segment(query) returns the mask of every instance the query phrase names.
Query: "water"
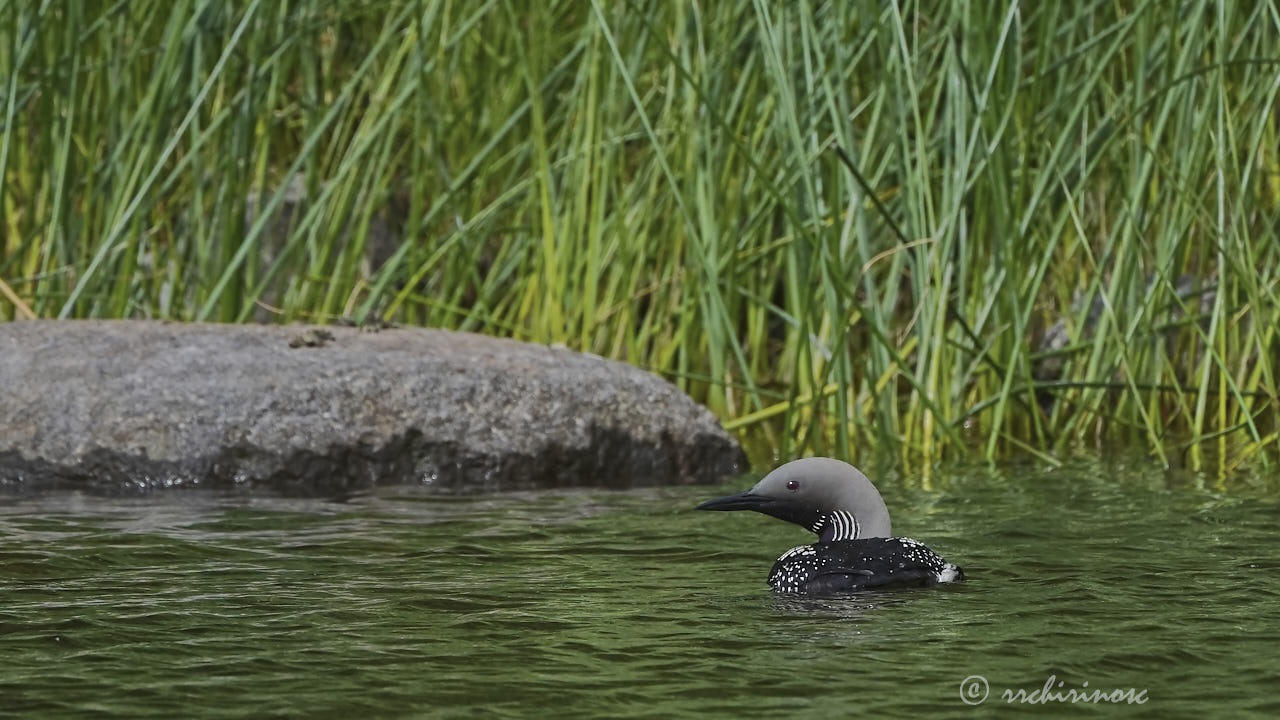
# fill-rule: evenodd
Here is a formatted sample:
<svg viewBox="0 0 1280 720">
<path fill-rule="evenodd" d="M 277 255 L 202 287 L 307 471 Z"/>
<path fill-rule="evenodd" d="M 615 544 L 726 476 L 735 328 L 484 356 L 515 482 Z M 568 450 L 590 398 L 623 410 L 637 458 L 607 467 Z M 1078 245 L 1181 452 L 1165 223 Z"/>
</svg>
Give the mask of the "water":
<svg viewBox="0 0 1280 720">
<path fill-rule="evenodd" d="M 968 571 L 967 584 L 826 599 L 777 598 L 763 582 L 775 556 L 807 538 L 802 530 L 753 513 L 696 513 L 696 502 L 748 485 L 611 492 L 573 491 L 456 500 L 395 489 L 344 503 L 166 494 L 136 500 L 63 496 L 0 499 L 0 714 L 8 716 L 240 717 L 449 716 L 544 717 L 780 717 L 789 714 L 975 716 L 961 699 L 961 680 L 980 674 L 987 682 L 986 706 L 1003 705 L 1002 691 L 1031 693 L 1055 677 L 1054 690 L 1144 690 L 1147 703 L 1046 708 L 1054 714 L 1265 717 L 1280 714 L 1280 586 L 1275 483 L 1238 478 L 1224 485 L 1137 465 L 1080 464 L 1066 469 L 956 470 L 930 482 L 888 476 L 880 482 L 898 532 L 919 538 Z"/>
</svg>

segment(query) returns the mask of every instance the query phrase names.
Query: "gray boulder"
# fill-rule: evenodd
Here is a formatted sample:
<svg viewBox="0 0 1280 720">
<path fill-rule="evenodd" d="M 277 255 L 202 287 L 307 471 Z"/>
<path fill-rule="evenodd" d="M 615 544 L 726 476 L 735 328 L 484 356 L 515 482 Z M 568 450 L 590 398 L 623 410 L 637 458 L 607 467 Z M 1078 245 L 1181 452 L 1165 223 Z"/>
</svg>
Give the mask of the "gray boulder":
<svg viewBox="0 0 1280 720">
<path fill-rule="evenodd" d="M 744 453 L 711 414 L 664 380 L 628 365 L 562 349 L 464 333 L 422 329 L 384 329 L 374 333 L 346 327 L 244 326 L 121 321 L 0 323 L 0 489 L 29 490 L 68 488 L 113 492 L 172 487 L 248 488 L 295 495 L 340 494 L 385 484 L 424 483 L 445 492 L 486 492 L 565 486 L 623 487 L 712 481 L 746 469 Z"/>
</svg>

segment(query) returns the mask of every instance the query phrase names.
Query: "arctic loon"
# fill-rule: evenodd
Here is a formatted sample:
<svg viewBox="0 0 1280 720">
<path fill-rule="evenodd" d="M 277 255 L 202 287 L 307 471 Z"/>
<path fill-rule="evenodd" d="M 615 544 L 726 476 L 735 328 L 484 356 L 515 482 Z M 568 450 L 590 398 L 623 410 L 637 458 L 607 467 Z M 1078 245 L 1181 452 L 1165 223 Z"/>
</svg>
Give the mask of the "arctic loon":
<svg viewBox="0 0 1280 720">
<path fill-rule="evenodd" d="M 804 527 L 819 536 L 819 542 L 790 549 L 774 563 L 768 583 L 779 593 L 822 594 L 904 585 L 926 586 L 963 580 L 964 572 L 912 538 L 893 538 L 888 510 L 876 488 L 859 470 L 844 462 L 829 458 L 806 458 L 779 466 L 746 492 L 703 502 L 696 510 L 754 510 Z"/>
</svg>

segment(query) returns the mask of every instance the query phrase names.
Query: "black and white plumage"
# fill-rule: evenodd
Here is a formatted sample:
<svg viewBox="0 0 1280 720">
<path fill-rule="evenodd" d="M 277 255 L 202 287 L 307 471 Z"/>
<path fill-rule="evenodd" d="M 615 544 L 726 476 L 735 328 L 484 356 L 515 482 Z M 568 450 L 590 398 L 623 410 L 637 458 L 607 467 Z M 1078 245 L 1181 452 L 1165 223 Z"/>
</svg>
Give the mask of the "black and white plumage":
<svg viewBox="0 0 1280 720">
<path fill-rule="evenodd" d="M 788 463 L 774 470 L 747 492 L 707 501 L 696 508 L 703 510 L 754 510 L 800 525 L 819 536 L 819 542 L 794 548 L 777 559 L 769 576 L 769 584 L 780 593 L 825 594 L 895 586 L 924 586 L 964 580 L 964 572 L 912 538 L 892 538 L 890 516 L 877 490 L 861 472 L 847 463 L 828 458 L 809 458 Z"/>
<path fill-rule="evenodd" d="M 823 594 L 893 586 L 926 586 L 963 579 L 963 572 L 914 539 L 908 538 L 867 538 L 823 542 L 796 547 L 784 554 L 775 562 L 768 580 L 777 592 L 803 594 Z"/>
</svg>

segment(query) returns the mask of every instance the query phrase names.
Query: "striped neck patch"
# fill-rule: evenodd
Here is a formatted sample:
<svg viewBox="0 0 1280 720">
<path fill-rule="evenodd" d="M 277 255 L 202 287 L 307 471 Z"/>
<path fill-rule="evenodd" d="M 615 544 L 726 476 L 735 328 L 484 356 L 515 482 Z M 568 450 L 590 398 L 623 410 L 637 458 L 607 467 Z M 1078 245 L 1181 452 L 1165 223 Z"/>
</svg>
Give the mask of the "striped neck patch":
<svg viewBox="0 0 1280 720">
<path fill-rule="evenodd" d="M 856 539 L 860 536 L 860 525 L 853 514 L 843 510 L 836 510 L 827 515 L 821 516 L 810 529 L 820 536 L 820 541 L 825 542 Z"/>
</svg>

